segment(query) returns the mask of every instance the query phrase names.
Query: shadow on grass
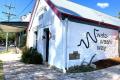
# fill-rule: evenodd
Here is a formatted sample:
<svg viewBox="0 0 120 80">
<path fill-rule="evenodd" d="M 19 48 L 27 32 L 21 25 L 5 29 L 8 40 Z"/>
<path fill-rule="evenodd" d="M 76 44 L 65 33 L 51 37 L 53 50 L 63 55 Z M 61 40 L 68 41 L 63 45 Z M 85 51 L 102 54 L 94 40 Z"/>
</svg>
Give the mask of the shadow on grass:
<svg viewBox="0 0 120 80">
<path fill-rule="evenodd" d="M 0 59 L 0 80 L 4 80 L 3 77 L 3 63 Z"/>
</svg>

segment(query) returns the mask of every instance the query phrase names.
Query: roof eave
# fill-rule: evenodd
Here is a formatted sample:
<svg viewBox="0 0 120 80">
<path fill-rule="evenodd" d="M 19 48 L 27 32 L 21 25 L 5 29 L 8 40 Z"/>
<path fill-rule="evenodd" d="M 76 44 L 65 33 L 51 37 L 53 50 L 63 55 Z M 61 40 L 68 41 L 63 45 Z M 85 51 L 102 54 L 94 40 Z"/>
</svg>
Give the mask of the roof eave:
<svg viewBox="0 0 120 80">
<path fill-rule="evenodd" d="M 67 19 L 71 18 L 75 19 L 86 22 L 93 23 L 99 26 L 105 26 L 107 28 L 118 30 L 120 29 L 120 26 L 118 26 L 106 23 L 102 22 L 89 19 L 81 17 L 68 14 L 59 12 L 61 13 L 61 16 L 62 14 L 65 18 L 69 18 Z"/>
<path fill-rule="evenodd" d="M 59 11 L 53 3 L 49 0 L 45 0 L 47 3 L 58 17 L 59 18 L 61 19 L 63 14 L 66 18 L 70 17 L 73 18 L 84 21 L 94 23 L 100 26 L 101 25 L 103 25 L 107 27 L 105 28 L 111 28 L 112 29 L 119 30 L 120 26 L 118 26 L 106 23 L 98 21 L 85 18 L 77 16 L 72 15 L 65 13 Z"/>
</svg>

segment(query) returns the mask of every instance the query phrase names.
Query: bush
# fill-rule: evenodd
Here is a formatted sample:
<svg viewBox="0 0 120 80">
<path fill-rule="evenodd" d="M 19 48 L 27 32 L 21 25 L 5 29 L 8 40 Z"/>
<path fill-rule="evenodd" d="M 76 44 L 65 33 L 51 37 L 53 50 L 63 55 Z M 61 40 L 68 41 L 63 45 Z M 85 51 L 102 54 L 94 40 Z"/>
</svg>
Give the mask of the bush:
<svg viewBox="0 0 120 80">
<path fill-rule="evenodd" d="M 80 65 L 82 66 L 77 65 L 77 66 L 68 67 L 70 68 L 66 71 L 69 73 L 75 73 L 84 72 L 88 72 L 96 70 L 96 69 L 90 66 L 84 65 Z"/>
<path fill-rule="evenodd" d="M 41 54 L 36 51 L 38 50 L 31 47 L 29 50 L 27 47 L 23 47 L 25 48 L 22 48 L 22 54 L 23 52 L 22 56 L 21 61 L 25 63 L 32 64 L 42 64 L 43 63 L 43 59 Z"/>
</svg>

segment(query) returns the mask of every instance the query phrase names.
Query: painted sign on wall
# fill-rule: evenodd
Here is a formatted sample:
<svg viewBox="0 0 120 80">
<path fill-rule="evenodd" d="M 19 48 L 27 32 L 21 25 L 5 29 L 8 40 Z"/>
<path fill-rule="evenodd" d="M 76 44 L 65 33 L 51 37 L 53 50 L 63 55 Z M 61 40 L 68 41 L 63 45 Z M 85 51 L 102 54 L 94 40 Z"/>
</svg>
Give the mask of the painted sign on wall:
<svg viewBox="0 0 120 80">
<path fill-rule="evenodd" d="M 118 57 L 118 31 L 116 30 L 104 28 L 90 25 L 77 23 L 73 22 L 69 22 L 68 34 L 67 38 L 68 36 L 68 48 L 67 50 L 68 54 L 74 51 L 78 51 L 80 54 L 80 58 L 78 61 L 77 59 L 75 64 L 75 61 L 74 59 L 72 62 L 72 59 L 69 63 L 69 65 L 75 65 L 77 63 L 77 64 L 81 62 L 85 59 L 86 62 L 89 62 L 91 58 L 95 53 L 96 55 L 94 59 L 94 61 L 95 61 L 108 58 L 117 57 Z"/>
<path fill-rule="evenodd" d="M 86 32 L 86 40 L 87 40 L 87 42 L 85 42 L 85 40 L 81 39 L 80 42 L 77 46 L 81 46 L 82 43 L 85 45 L 86 48 L 89 48 L 90 45 L 90 41 L 89 40 L 91 39 L 94 43 L 99 43 L 100 45 L 97 46 L 97 50 L 103 50 L 103 51 L 106 51 L 106 49 L 108 45 L 112 45 L 113 42 L 112 39 L 109 39 L 109 35 L 105 33 L 99 33 L 99 30 L 98 29 L 94 29 L 93 33 L 94 32 L 94 36 L 92 37 L 91 34 L 89 32 Z M 116 40 L 118 36 L 116 36 Z M 98 32 L 97 34 L 96 32 Z M 101 38 L 100 40 L 99 38 Z M 118 34 L 115 34 L 118 35 Z M 99 40 L 98 39 L 99 39 Z M 107 45 L 107 46 L 106 45 Z"/>
</svg>

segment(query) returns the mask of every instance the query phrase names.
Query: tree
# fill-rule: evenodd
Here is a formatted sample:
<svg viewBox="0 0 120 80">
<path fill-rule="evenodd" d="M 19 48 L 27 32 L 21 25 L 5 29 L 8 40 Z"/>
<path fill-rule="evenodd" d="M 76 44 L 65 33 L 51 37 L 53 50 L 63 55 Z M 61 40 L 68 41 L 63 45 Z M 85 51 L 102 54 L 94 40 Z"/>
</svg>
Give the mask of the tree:
<svg viewBox="0 0 120 80">
<path fill-rule="evenodd" d="M 1 30 L 0 31 L 0 43 L 3 42 L 4 42 L 5 45 L 6 33 Z M 9 37 L 8 38 L 10 42 L 14 42 L 16 34 L 14 33 L 9 33 Z"/>
<path fill-rule="evenodd" d="M 118 14 L 118 18 L 120 19 L 120 11 Z"/>
<path fill-rule="evenodd" d="M 5 33 L 0 30 L 0 40 L 4 40 L 5 38 Z"/>
</svg>

